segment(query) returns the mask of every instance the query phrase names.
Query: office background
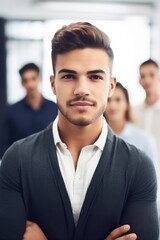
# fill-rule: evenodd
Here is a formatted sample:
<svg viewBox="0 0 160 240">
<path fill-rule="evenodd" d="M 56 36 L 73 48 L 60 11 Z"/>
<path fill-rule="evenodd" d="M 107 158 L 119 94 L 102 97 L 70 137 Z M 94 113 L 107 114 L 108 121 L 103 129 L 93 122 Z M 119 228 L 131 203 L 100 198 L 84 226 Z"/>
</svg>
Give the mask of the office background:
<svg viewBox="0 0 160 240">
<path fill-rule="evenodd" d="M 22 98 L 25 94 L 20 82 L 20 78 L 18 72 L 19 68 L 24 64 L 28 62 L 34 62 L 38 64 L 42 71 L 43 82 L 41 88 L 43 94 L 50 99 L 55 100 L 50 88 L 49 76 L 52 72 L 50 55 L 51 49 L 51 40 L 56 30 L 63 25 L 67 24 L 74 21 L 90 21 L 99 27 L 108 34 L 111 40 L 111 45 L 115 54 L 113 73 L 121 83 L 125 85 L 129 91 L 132 105 L 136 105 L 144 99 L 144 92 L 138 82 L 139 78 L 138 71 L 139 64 L 149 58 L 152 58 L 160 64 L 160 18 L 159 14 L 160 10 L 160 2 L 157 0 L 146 0 L 142 1 L 130 0 L 114 0 L 110 1 L 106 0 L 90 0 L 86 1 L 82 0 L 61 1 L 29 0 L 0 0 L 0 109 L 2 111 L 6 103 L 12 104 Z"/>
</svg>

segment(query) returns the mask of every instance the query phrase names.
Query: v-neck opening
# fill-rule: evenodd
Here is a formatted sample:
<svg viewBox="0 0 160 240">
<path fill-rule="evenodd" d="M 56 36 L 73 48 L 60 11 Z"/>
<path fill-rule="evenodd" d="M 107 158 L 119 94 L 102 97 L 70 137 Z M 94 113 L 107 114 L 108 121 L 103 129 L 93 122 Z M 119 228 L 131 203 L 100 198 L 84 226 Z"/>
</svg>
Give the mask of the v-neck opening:
<svg viewBox="0 0 160 240">
<path fill-rule="evenodd" d="M 47 141 L 49 141 L 49 144 L 47 144 L 49 155 L 49 156 L 53 170 L 53 174 L 56 180 L 56 183 L 59 190 L 65 214 L 64 216 L 66 219 L 66 225 L 68 229 L 68 239 L 80 240 L 83 239 L 83 234 L 85 231 L 85 227 L 87 220 L 89 212 L 90 212 L 93 205 L 94 200 L 99 190 L 100 192 L 100 184 L 103 177 L 106 171 L 107 167 L 110 163 L 110 159 L 112 155 L 114 136 L 111 131 L 112 130 L 108 129 L 108 134 L 106 139 L 106 143 L 101 156 L 98 164 L 96 168 L 85 196 L 80 213 L 78 221 L 77 226 L 75 226 L 72 210 L 71 204 L 67 191 L 60 169 L 58 162 L 58 158 L 56 152 L 56 147 L 54 143 L 51 126 L 50 126 L 47 132 L 46 133 Z M 50 147 L 53 146 L 53 149 Z"/>
</svg>

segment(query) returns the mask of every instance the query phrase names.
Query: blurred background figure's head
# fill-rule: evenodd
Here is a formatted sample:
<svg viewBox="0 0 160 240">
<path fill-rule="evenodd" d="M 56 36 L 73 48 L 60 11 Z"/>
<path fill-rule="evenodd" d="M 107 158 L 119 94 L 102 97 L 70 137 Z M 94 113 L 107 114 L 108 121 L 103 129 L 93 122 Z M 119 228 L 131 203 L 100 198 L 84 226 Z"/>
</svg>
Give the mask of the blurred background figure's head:
<svg viewBox="0 0 160 240">
<path fill-rule="evenodd" d="M 40 70 L 38 66 L 34 63 L 26 63 L 19 71 L 19 73 L 21 77 L 22 85 L 26 91 L 27 96 L 34 96 L 39 93 L 39 86 L 41 82 Z"/>
<path fill-rule="evenodd" d="M 113 95 L 111 98 L 110 97 L 104 115 L 107 120 L 107 121 L 110 126 L 117 123 L 121 125 L 124 125 L 126 121 L 133 122 L 134 122 L 134 119 L 132 115 L 131 109 L 128 92 L 127 89 L 120 83 L 118 81 Z"/>
<path fill-rule="evenodd" d="M 160 81 L 159 68 L 158 64 L 154 60 L 150 59 L 141 64 L 139 69 L 140 77 L 139 81 L 141 85 L 144 89 L 147 95 L 155 94 L 158 90 Z"/>
</svg>

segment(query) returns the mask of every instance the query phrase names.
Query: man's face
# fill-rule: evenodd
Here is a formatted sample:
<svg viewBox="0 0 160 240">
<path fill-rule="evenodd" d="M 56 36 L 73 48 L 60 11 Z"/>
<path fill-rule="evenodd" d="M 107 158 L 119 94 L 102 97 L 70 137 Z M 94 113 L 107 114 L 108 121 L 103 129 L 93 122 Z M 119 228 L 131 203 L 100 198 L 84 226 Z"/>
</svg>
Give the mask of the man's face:
<svg viewBox="0 0 160 240">
<path fill-rule="evenodd" d="M 57 102 L 59 110 L 59 117 L 70 122 L 75 125 L 81 126 L 85 126 L 90 124 L 96 121 L 103 113 L 106 107 L 108 97 L 111 96 L 116 82 L 115 78 L 110 79 L 109 59 L 108 55 L 104 50 L 100 49 L 88 48 L 83 49 L 78 49 L 70 51 L 66 53 L 60 54 L 57 56 L 55 68 L 55 76 L 51 76 L 51 83 L 54 94 L 56 94 L 57 98 Z"/>
<path fill-rule="evenodd" d="M 28 70 L 24 72 L 21 77 L 22 77 L 22 85 L 25 89 L 27 93 L 27 95 L 31 95 L 36 93 L 38 91 L 39 85 L 41 81 L 40 77 L 37 71 L 33 70 Z"/>
<path fill-rule="evenodd" d="M 157 91 L 159 83 L 159 72 L 156 66 L 152 64 L 148 64 L 143 66 L 140 68 L 140 83 L 146 92 L 147 93 L 155 93 L 153 92 Z"/>
</svg>

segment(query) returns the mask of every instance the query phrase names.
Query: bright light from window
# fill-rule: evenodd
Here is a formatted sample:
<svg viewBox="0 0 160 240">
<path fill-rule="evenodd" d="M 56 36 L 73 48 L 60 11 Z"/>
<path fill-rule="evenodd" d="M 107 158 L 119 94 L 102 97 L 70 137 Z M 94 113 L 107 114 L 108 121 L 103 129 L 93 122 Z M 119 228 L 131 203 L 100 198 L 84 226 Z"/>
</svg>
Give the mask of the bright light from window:
<svg viewBox="0 0 160 240">
<path fill-rule="evenodd" d="M 20 78 L 18 72 L 19 68 L 24 64 L 28 62 L 35 62 L 42 68 L 43 72 L 42 92 L 48 98 L 54 100 L 56 99 L 51 90 L 49 78 L 52 73 L 51 58 L 51 40 L 55 32 L 64 25 L 71 23 L 76 20 L 51 20 L 53 21 L 39 22 L 37 21 L 9 22 L 6 28 L 7 38 L 8 36 L 7 47 L 7 73 L 8 95 L 8 103 L 14 103 L 24 96 L 24 92 L 20 82 Z M 150 28 L 146 17 L 134 16 L 128 17 L 127 16 L 120 20 L 108 21 L 94 21 L 96 20 L 89 21 L 104 31 L 110 38 L 112 47 L 115 55 L 113 69 L 113 75 L 117 77 L 117 81 L 120 81 L 129 91 L 131 103 L 132 105 L 136 105 L 144 99 L 144 93 L 138 82 L 138 70 L 140 63 L 149 58 L 150 54 Z"/>
</svg>

